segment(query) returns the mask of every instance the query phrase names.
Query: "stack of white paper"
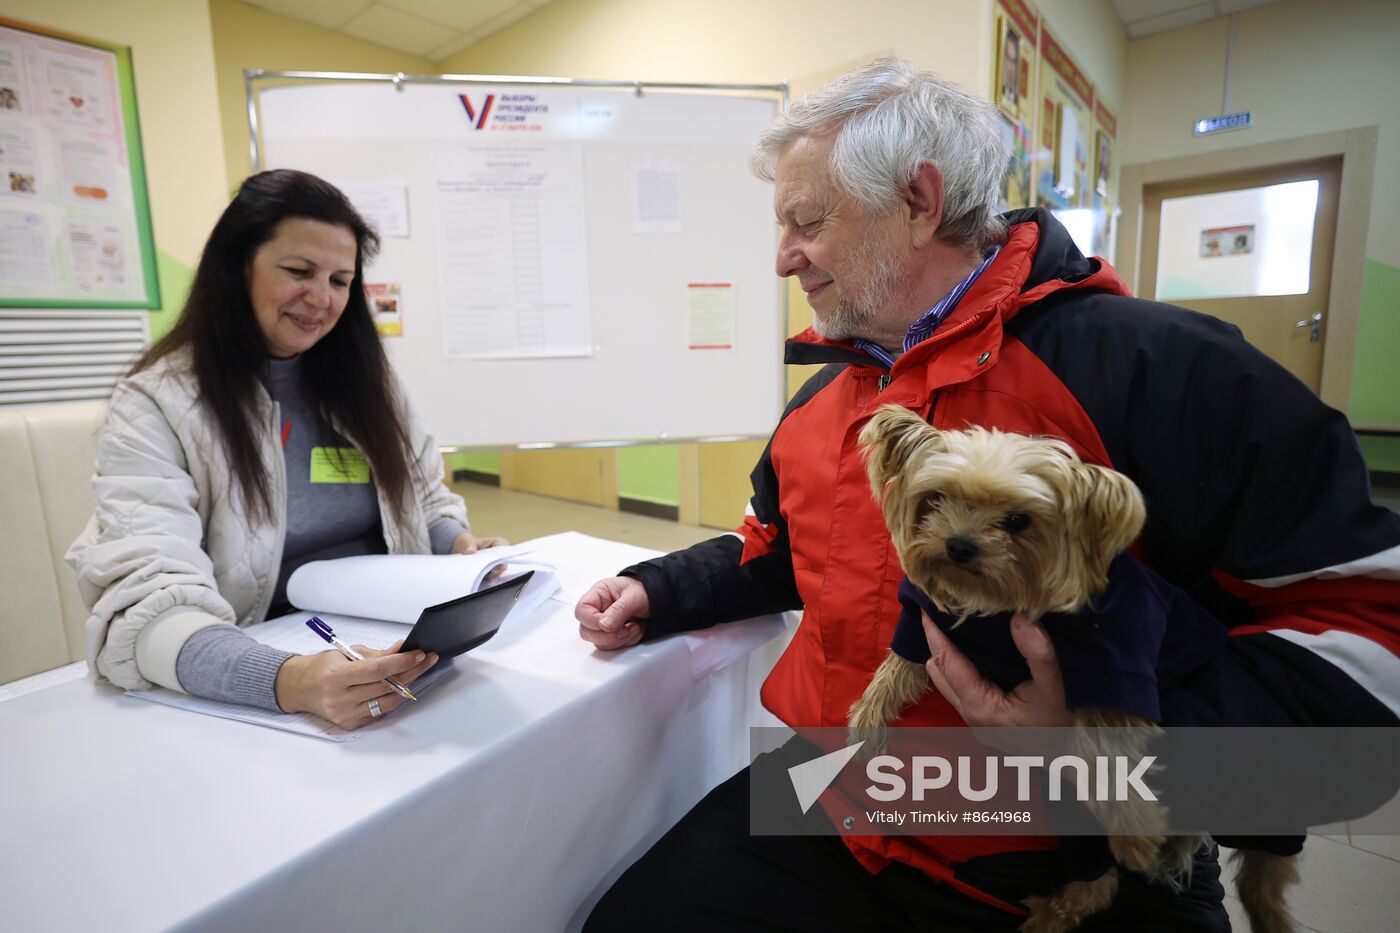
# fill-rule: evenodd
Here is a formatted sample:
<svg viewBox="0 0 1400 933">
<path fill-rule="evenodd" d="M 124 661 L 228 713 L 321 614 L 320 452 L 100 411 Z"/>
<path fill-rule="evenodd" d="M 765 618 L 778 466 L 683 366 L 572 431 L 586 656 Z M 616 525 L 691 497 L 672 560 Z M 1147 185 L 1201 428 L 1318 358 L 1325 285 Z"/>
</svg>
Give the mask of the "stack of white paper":
<svg viewBox="0 0 1400 933">
<path fill-rule="evenodd" d="M 516 545 L 487 549 L 471 555 L 379 555 L 352 557 L 306 563 L 290 576 L 286 593 L 293 606 L 306 611 L 415 623 L 423 609 L 470 594 L 500 580 L 486 580 L 493 568 L 508 564 L 510 571 L 535 569 L 536 574 L 526 586 L 505 624 L 530 612 L 559 588 L 552 566 L 530 558 L 536 549 L 532 541 Z"/>
</svg>

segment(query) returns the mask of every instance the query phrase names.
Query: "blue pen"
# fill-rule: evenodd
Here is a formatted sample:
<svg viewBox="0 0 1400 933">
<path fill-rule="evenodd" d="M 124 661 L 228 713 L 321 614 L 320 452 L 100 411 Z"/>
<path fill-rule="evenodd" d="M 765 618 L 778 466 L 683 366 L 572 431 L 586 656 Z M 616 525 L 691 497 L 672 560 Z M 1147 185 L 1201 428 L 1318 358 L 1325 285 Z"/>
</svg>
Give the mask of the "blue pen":
<svg viewBox="0 0 1400 933">
<path fill-rule="evenodd" d="M 336 637 L 331 627 L 319 618 L 314 616 L 305 623 L 310 629 L 343 654 L 347 658 L 352 661 L 364 661 L 364 657 Z M 382 679 L 384 683 L 405 699 L 416 701 L 416 697 L 410 692 L 408 688 L 395 679 L 391 677 Z"/>
</svg>

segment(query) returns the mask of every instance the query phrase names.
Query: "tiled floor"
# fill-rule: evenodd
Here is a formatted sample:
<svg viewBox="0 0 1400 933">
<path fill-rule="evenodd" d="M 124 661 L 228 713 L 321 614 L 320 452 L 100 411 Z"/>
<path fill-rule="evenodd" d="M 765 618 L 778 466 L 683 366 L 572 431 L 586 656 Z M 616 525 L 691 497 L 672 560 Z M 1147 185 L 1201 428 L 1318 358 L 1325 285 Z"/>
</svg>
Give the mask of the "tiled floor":
<svg viewBox="0 0 1400 933">
<path fill-rule="evenodd" d="M 1310 933 L 1387 933 L 1400 930 L 1400 836 L 1340 836 L 1310 837 L 1303 856 L 1301 885 L 1289 898 L 1296 917 Z M 454 487 L 467 498 L 474 530 L 480 534 L 501 534 L 514 542 L 570 529 L 668 552 L 713 536 L 719 531 L 464 482 Z M 1233 885 L 1227 883 L 1227 906 L 1236 930 L 1247 931 L 1249 927 L 1240 903 L 1233 897 Z M 1232 867 L 1222 855 L 1222 865 L 1227 876 L 1232 876 Z M 1400 497 L 1383 503 L 1400 508 Z"/>
<path fill-rule="evenodd" d="M 1400 860 L 1400 836 L 1375 837 L 1313 836 L 1307 840 L 1300 867 L 1302 882 L 1290 895 L 1289 902 L 1295 917 L 1305 930 L 1317 933 L 1389 933 L 1400 930 Z M 1233 884 L 1228 882 L 1226 903 L 1235 930 L 1246 931 L 1250 928 L 1241 905 L 1233 896 Z M 1233 868 L 1222 849 L 1222 868 L 1227 876 L 1233 877 Z"/>
<path fill-rule="evenodd" d="M 473 482 L 455 483 L 453 488 L 466 499 L 473 532 L 479 535 L 501 535 L 514 542 L 570 530 L 598 537 L 663 551 L 679 549 L 722 533 L 718 530 L 704 528 L 547 497 L 511 491 Z"/>
</svg>

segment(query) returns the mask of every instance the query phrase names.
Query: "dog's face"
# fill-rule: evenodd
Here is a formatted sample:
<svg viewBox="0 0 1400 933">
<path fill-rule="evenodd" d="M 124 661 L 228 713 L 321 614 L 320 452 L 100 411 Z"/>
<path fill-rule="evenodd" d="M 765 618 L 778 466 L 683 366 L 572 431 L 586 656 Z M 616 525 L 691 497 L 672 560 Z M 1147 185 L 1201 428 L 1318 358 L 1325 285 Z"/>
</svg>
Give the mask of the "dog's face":
<svg viewBox="0 0 1400 933">
<path fill-rule="evenodd" d="M 880 410 L 861 433 L 872 485 L 906 574 L 943 610 L 957 615 L 986 614 L 1014 610 L 1034 614 L 1077 611 L 1106 586 L 1108 563 L 1139 535 L 1145 519 L 1143 501 L 1135 485 L 1119 473 L 1084 463 L 1062 442 L 978 428 L 955 432 L 939 431 L 906 409 L 890 406 Z"/>
</svg>

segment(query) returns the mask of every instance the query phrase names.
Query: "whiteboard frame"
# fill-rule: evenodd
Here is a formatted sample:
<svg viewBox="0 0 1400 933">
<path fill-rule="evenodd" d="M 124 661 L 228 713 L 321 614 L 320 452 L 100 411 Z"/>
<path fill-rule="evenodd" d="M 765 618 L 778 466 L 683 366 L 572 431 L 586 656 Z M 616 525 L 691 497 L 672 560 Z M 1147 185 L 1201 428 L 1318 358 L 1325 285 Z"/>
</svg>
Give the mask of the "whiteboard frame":
<svg viewBox="0 0 1400 933">
<path fill-rule="evenodd" d="M 279 71 L 244 68 L 244 78 L 251 165 L 255 174 L 263 170 L 257 81 L 283 81 L 389 83 L 400 89 L 407 84 L 505 85 L 633 89 L 639 97 L 647 90 L 673 90 L 771 93 L 780 97 L 780 114 L 790 107 L 790 87 L 787 81 L 775 84 L 704 83 L 596 80 L 540 76 L 466 74 L 410 75 L 403 73 L 371 73 L 315 71 Z M 444 453 L 526 450 L 623 447 L 691 443 L 712 443 L 767 440 L 770 435 L 737 434 L 696 437 L 659 437 L 563 442 L 532 442 L 509 445 L 472 446 L 452 445 L 439 448 Z M 786 340 L 789 316 L 789 289 L 781 288 L 780 295 L 779 345 Z M 779 379 L 778 411 L 785 410 L 787 402 L 786 380 Z"/>
</svg>

